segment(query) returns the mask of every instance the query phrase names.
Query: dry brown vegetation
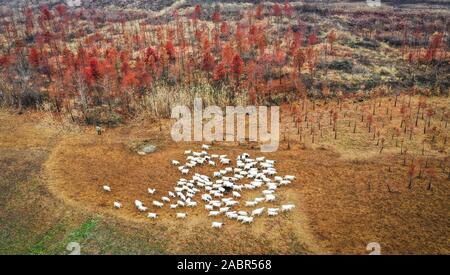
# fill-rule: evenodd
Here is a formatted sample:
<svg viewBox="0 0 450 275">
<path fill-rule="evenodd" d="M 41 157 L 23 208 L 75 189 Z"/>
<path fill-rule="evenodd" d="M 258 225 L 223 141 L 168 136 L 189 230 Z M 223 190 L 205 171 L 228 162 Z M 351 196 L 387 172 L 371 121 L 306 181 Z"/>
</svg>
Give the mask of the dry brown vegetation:
<svg viewBox="0 0 450 275">
<path fill-rule="evenodd" d="M 8 115 L 2 112 L 1 148 L 17 148 L 43 146 L 49 149 L 47 160 L 31 156 L 30 162 L 45 162 L 43 170 L 33 177 L 43 177 L 43 188 L 51 193 L 39 205 L 51 212 L 49 202 L 62 203 L 61 207 L 89 215 L 98 215 L 100 223 L 106 221 L 112 225 L 103 234 L 109 237 L 124 234 L 128 240 L 111 246 L 130 246 L 128 253 L 139 251 L 132 244 L 137 237 L 132 236 L 137 232 L 139 237 L 151 234 L 148 246 L 157 244 L 165 248 L 160 253 L 216 253 L 237 254 L 280 253 L 284 254 L 325 253 L 366 254 L 365 246 L 372 241 L 381 242 L 383 254 L 449 254 L 448 146 L 428 145 L 423 157 L 419 141 L 424 138 L 419 130 L 409 143 L 406 164 L 402 163 L 405 156 L 390 138 L 386 138 L 385 149 L 382 154 L 363 123 L 357 125 L 357 133 L 353 134 L 353 124 L 349 127 L 344 119 L 337 121 L 338 135 L 336 141 L 327 117 L 323 117 L 323 132 L 312 145 L 310 132 L 299 143 L 299 135 L 295 136 L 295 125 L 291 125 L 291 134 L 282 142 L 280 151 L 266 155 L 280 162 L 277 166 L 280 173 L 297 175 L 298 180 L 281 193 L 280 202 L 292 202 L 298 206 L 293 213 L 276 218 L 265 217 L 248 226 L 227 222 L 222 234 L 209 228 L 210 221 L 202 208 L 190 210 L 188 220 L 182 221 L 176 220 L 173 213 L 166 209 L 156 211 L 162 215 L 158 221 L 150 221 L 137 211 L 131 203 L 137 198 L 149 204 L 153 198 L 144 192 L 149 187 L 156 187 L 160 195 L 171 188 L 180 175 L 170 164 L 170 160 L 183 158 L 182 152 L 199 144 L 178 144 L 171 141 L 168 131 L 172 122 L 164 120 L 161 132 L 159 125 L 146 118 L 137 119 L 129 125 L 107 130 L 102 136 L 96 136 L 95 129 L 58 124 L 39 114 L 27 114 L 21 117 Z M 236 144 L 214 144 L 214 152 L 228 154 L 234 156 L 245 151 L 253 155 L 261 155 L 256 145 L 250 143 Z M 427 166 L 434 169 L 432 189 L 428 190 L 429 176 L 417 166 L 412 188 L 408 188 L 410 161 L 427 158 Z M 132 149 L 134 144 L 150 142 L 158 146 L 158 152 L 147 156 L 140 156 Z M 380 109 L 394 103 L 393 99 L 378 98 L 350 105 L 369 105 L 381 101 Z M 284 106 L 283 117 L 284 125 L 292 124 L 292 106 Z M 103 242 L 98 240 L 95 244 L 89 242 L 89 253 L 102 253 Z M 316 112 L 325 112 L 331 103 L 316 102 L 316 110 L 309 113 L 314 117 Z M 448 107 L 448 98 L 429 98 L 430 104 Z M 394 109 L 392 122 L 384 127 L 399 123 L 399 107 Z M 121 200 L 125 207 L 119 211 L 112 209 L 113 200 Z M 113 188 L 112 194 L 105 194 L 100 187 L 106 182 Z M 397 103 L 408 102 L 409 96 L 400 96 Z M 50 134 L 41 134 L 43 124 Z M 412 97 L 412 106 L 418 102 L 419 97 Z M 23 194 L 29 194 L 30 190 L 22 189 Z M 210 168 L 202 168 L 195 171 L 206 171 Z M 19 209 L 8 209 L 13 213 Z M 253 194 L 245 193 L 245 198 Z"/>
</svg>

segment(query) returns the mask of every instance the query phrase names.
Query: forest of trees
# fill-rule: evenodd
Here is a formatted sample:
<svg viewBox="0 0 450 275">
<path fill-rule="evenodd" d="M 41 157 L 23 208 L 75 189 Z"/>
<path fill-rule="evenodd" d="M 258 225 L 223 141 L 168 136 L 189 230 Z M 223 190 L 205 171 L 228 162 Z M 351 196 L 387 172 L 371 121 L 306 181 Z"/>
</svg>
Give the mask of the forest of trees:
<svg viewBox="0 0 450 275">
<path fill-rule="evenodd" d="M 75 121 L 90 123 L 96 121 L 99 112 L 106 112 L 107 116 L 130 117 L 142 110 L 148 110 L 158 116 L 168 116 L 167 111 L 173 101 L 182 99 L 182 93 L 207 95 L 215 103 L 220 105 L 242 101 L 261 104 L 270 103 L 272 96 L 281 94 L 295 98 L 314 97 L 334 97 L 351 96 L 345 91 L 331 89 L 317 74 L 319 62 L 339 54 L 335 46 L 340 39 L 335 29 L 324 29 L 303 20 L 300 12 L 286 2 L 268 7 L 263 5 L 242 12 L 238 18 L 223 16 L 224 12 L 217 7 L 212 14 L 206 14 L 199 5 L 181 14 L 177 11 L 173 13 L 169 22 L 156 23 L 147 19 L 145 14 L 137 12 L 106 13 L 98 10 L 68 9 L 63 3 L 52 7 L 42 6 L 38 9 L 26 8 L 20 11 L 2 10 L 0 45 L 0 103 L 20 109 L 45 105 L 55 114 L 68 114 Z M 398 37 L 404 61 L 410 64 L 411 76 L 414 81 L 414 67 L 425 66 L 431 70 L 439 71 L 439 64 L 448 64 L 445 37 L 440 25 L 425 25 L 421 28 L 408 26 L 406 21 L 400 18 L 396 23 L 383 24 L 378 21 L 376 27 L 370 29 L 371 21 L 383 15 L 374 13 L 361 15 L 351 22 L 356 32 L 365 37 L 383 39 L 387 37 Z"/>
</svg>

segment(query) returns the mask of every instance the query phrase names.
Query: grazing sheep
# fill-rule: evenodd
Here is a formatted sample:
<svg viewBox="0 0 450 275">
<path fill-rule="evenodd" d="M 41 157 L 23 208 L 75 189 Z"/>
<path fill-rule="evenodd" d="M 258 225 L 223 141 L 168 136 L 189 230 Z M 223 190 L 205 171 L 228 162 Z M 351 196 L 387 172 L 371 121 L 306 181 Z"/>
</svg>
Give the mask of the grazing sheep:
<svg viewBox="0 0 450 275">
<path fill-rule="evenodd" d="M 177 204 L 170 204 L 170 209 L 175 209 L 179 206 Z"/>
<path fill-rule="evenodd" d="M 197 206 L 197 202 L 191 201 L 192 202 L 188 202 L 187 205 L 189 207 L 196 207 Z"/>
<path fill-rule="evenodd" d="M 205 205 L 205 209 L 209 211 L 212 211 L 214 208 L 214 206 L 212 205 Z"/>
<path fill-rule="evenodd" d="M 154 189 L 148 188 L 148 192 L 151 196 L 152 195 L 156 192 L 156 189 Z"/>
<path fill-rule="evenodd" d="M 176 216 L 178 219 L 185 219 L 187 217 L 187 213 L 177 213 Z"/>
<path fill-rule="evenodd" d="M 277 216 L 278 214 L 278 212 L 274 212 L 268 211 L 268 216 Z"/>
<path fill-rule="evenodd" d="M 135 200 L 135 206 L 138 208 L 144 205 L 143 204 L 141 201 L 138 200 Z"/>
<path fill-rule="evenodd" d="M 239 215 L 237 213 L 233 212 L 227 212 L 226 215 L 227 218 L 232 219 L 237 219 Z"/>
<path fill-rule="evenodd" d="M 159 208 L 162 208 L 164 204 L 158 201 L 154 200 L 153 203 L 153 205 Z"/>
<path fill-rule="evenodd" d="M 182 201 L 178 200 L 177 203 L 180 207 L 184 207 L 185 205 L 186 204 Z"/>
<path fill-rule="evenodd" d="M 240 193 L 239 193 L 235 191 L 232 192 L 233 197 L 240 198 L 241 197 Z"/>
<path fill-rule="evenodd" d="M 268 208 L 268 212 L 279 212 L 279 208 Z"/>
<path fill-rule="evenodd" d="M 263 214 L 265 208 L 263 207 L 261 208 L 259 208 L 252 211 L 251 215 L 254 216 L 259 216 Z"/>
<path fill-rule="evenodd" d="M 215 177 L 220 177 L 223 175 L 219 172 L 214 172 L 213 175 Z"/>
<path fill-rule="evenodd" d="M 203 198 L 201 199 L 207 202 L 213 199 L 212 198 L 209 194 L 202 194 L 201 198 Z"/>
<path fill-rule="evenodd" d="M 228 207 L 223 207 L 219 209 L 221 213 L 225 213 L 225 212 L 229 211 L 230 208 Z"/>
<path fill-rule="evenodd" d="M 246 207 L 253 207 L 257 205 L 257 202 L 255 201 L 247 201 L 245 204 Z"/>
<path fill-rule="evenodd" d="M 122 208 L 122 204 L 119 202 L 114 202 L 114 206 L 117 210 L 118 209 Z"/>
<path fill-rule="evenodd" d="M 157 214 L 155 213 L 148 213 L 148 216 L 147 217 L 151 219 L 156 219 L 157 218 Z"/>
<path fill-rule="evenodd" d="M 259 198 L 255 198 L 255 201 L 259 203 L 263 202 L 264 200 L 265 202 L 265 198 L 257 197 Z"/>
<path fill-rule="evenodd" d="M 103 185 L 103 190 L 107 192 L 111 192 L 111 188 L 109 186 L 105 185 L 104 187 Z"/>
<path fill-rule="evenodd" d="M 240 191 L 244 188 L 243 187 L 242 185 L 233 185 L 232 189 L 233 187 L 233 190 Z"/>
<path fill-rule="evenodd" d="M 142 212 L 146 212 L 148 209 L 148 208 L 144 206 L 140 206 L 139 208 L 138 206 L 138 210 Z"/>
<path fill-rule="evenodd" d="M 244 217 L 242 221 L 242 223 L 245 223 L 250 224 L 254 221 L 254 217 Z"/>
<path fill-rule="evenodd" d="M 285 178 L 286 180 L 293 181 L 295 178 L 295 176 L 290 175 L 286 175 Z"/>
<path fill-rule="evenodd" d="M 221 212 L 217 211 L 210 211 L 208 216 L 213 217 L 220 215 Z"/>
<path fill-rule="evenodd" d="M 162 197 L 162 201 L 165 202 L 170 202 L 170 199 L 167 197 Z"/>
<path fill-rule="evenodd" d="M 284 180 L 280 181 L 280 184 L 283 185 L 287 185 L 291 183 L 291 181 L 287 180 Z"/>
<path fill-rule="evenodd" d="M 218 228 L 218 229 L 222 228 L 223 224 L 223 223 L 216 222 L 212 222 L 212 228 Z"/>
<path fill-rule="evenodd" d="M 176 198 L 174 197 L 176 197 L 174 193 L 170 191 L 168 193 L 170 197 Z"/>
<path fill-rule="evenodd" d="M 282 212 L 287 212 L 293 209 L 294 207 L 295 209 L 295 205 L 291 204 L 287 204 L 289 205 L 283 205 L 281 206 L 282 210 Z"/>
<path fill-rule="evenodd" d="M 211 149 L 210 148 L 210 146 L 203 144 L 202 147 L 202 149 L 207 150 Z"/>
<path fill-rule="evenodd" d="M 265 201 L 268 202 L 274 202 L 276 198 L 275 195 L 270 194 L 265 196 Z"/>
<path fill-rule="evenodd" d="M 187 175 L 189 173 L 189 169 L 184 169 L 181 171 L 183 175 Z"/>
<path fill-rule="evenodd" d="M 216 163 L 213 161 L 208 161 L 208 164 L 211 166 L 216 166 Z"/>
<path fill-rule="evenodd" d="M 239 204 L 239 202 L 237 201 L 232 200 L 230 201 L 226 201 L 225 204 L 227 206 L 234 206 Z"/>
<path fill-rule="evenodd" d="M 191 150 L 187 150 L 185 151 L 184 152 L 185 155 L 189 155 L 193 152 Z"/>
<path fill-rule="evenodd" d="M 225 158 L 224 158 L 220 160 L 220 163 L 223 164 L 230 164 L 230 160 Z"/>
<path fill-rule="evenodd" d="M 181 165 L 180 164 L 180 162 L 176 160 L 172 160 L 171 164 L 172 162 L 172 165 L 177 166 Z"/>
<path fill-rule="evenodd" d="M 237 213 L 241 216 L 248 216 L 248 213 L 245 211 L 240 211 Z"/>
</svg>

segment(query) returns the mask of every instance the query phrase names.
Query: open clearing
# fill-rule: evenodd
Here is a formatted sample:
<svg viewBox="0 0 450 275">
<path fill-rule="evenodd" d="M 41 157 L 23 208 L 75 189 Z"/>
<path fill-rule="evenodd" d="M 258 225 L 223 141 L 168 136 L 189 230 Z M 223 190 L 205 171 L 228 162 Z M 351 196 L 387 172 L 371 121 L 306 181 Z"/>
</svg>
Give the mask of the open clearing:
<svg viewBox="0 0 450 275">
<path fill-rule="evenodd" d="M 371 242 L 380 242 L 383 254 L 448 254 L 450 237 L 448 174 L 437 171 L 432 190 L 427 190 L 428 179 L 415 179 L 413 189 L 408 189 L 407 166 L 402 166 L 402 159 L 392 148 L 381 154 L 365 154 L 360 157 L 347 157 L 345 149 L 352 150 L 365 145 L 355 141 L 335 143 L 325 138 L 316 144 L 302 144 L 292 141 L 288 150 L 286 142 L 282 143 L 278 152 L 262 155 L 253 144 L 215 144 L 212 150 L 216 153 L 224 153 L 233 158 L 244 151 L 256 156 L 263 155 L 278 161 L 277 166 L 278 173 L 295 175 L 297 179 L 280 193 L 280 202 L 292 202 L 297 206 L 292 212 L 273 218 L 263 217 L 250 226 L 228 221 L 221 231 L 210 228 L 212 219 L 208 218 L 203 207 L 188 210 L 188 220 L 177 220 L 167 207 L 157 211 L 161 217 L 153 222 L 136 210 L 132 203 L 137 198 L 150 205 L 153 198 L 145 192 L 149 186 L 158 190 L 158 198 L 171 189 L 181 174 L 169 164 L 172 159 L 183 159 L 183 150 L 199 148 L 200 144 L 173 143 L 168 135 L 171 123 L 164 120 L 161 132 L 158 124 L 145 119 L 138 119 L 126 125 L 107 130 L 102 136 L 97 136 L 94 129 L 59 125 L 40 113 L 13 114 L 3 109 L 0 114 L 0 190 L 0 254 L 12 253 L 29 254 L 66 254 L 65 246 L 72 241 L 81 242 L 83 254 L 317 254 L 340 253 L 367 254 L 366 245 Z M 133 144 L 147 141 L 159 147 L 156 153 L 140 157 L 133 149 Z M 448 152 L 429 157 L 430 165 L 437 165 Z M 124 209 L 116 210 L 111 206 L 115 199 L 124 203 Z M 106 195 L 100 187 L 107 182 L 113 189 L 112 193 Z"/>
</svg>

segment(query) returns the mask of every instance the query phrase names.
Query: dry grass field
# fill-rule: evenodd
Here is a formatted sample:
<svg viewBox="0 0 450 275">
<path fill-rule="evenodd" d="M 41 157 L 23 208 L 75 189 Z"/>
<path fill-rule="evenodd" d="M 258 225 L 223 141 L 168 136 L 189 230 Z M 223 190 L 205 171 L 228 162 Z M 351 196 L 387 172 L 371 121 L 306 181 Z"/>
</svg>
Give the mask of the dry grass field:
<svg viewBox="0 0 450 275">
<path fill-rule="evenodd" d="M 160 124 L 145 117 L 138 118 L 125 125 L 108 129 L 99 137 L 92 127 L 77 126 L 52 120 L 47 114 L 32 112 L 18 115 L 6 110 L 0 112 L 0 166 L 2 173 L 0 180 L 0 253 L 45 254 L 66 254 L 65 246 L 71 241 L 80 242 L 84 254 L 367 254 L 366 245 L 371 242 L 380 242 L 383 254 L 449 254 L 449 248 L 449 146 L 443 139 L 449 132 L 438 118 L 438 113 L 432 123 L 443 127 L 434 141 L 420 130 L 415 130 L 413 138 L 404 141 L 407 154 L 400 154 L 400 147 L 389 134 L 388 128 L 400 123 L 400 102 L 408 103 L 408 96 L 400 96 L 397 107 L 392 107 L 392 120 L 387 119 L 381 128 L 385 116 L 380 113 L 388 106 L 393 106 L 393 98 L 377 98 L 356 103 L 344 102 L 337 121 L 337 139 L 325 114 L 322 119 L 322 135 L 318 132 L 313 144 L 311 130 L 316 120 L 302 130 L 303 137 L 293 120 L 296 106 L 284 106 L 282 114 L 283 139 L 278 152 L 262 154 L 255 144 L 216 143 L 210 152 L 227 154 L 232 158 L 245 151 L 256 157 L 261 155 L 277 160 L 277 168 L 280 174 L 291 174 L 297 177 L 293 184 L 279 191 L 279 203 L 293 203 L 297 206 L 293 212 L 272 218 L 266 217 L 258 219 L 251 226 L 225 220 L 225 227 L 220 232 L 210 227 L 211 220 L 202 206 L 188 210 L 188 220 L 176 220 L 173 211 L 166 208 L 155 210 L 161 217 L 152 222 L 134 208 L 133 201 L 138 198 L 149 206 L 152 200 L 172 189 L 180 174 L 169 162 L 174 159 L 183 159 L 183 150 L 199 148 L 201 143 L 174 143 L 168 134 L 173 121 L 164 120 Z M 355 109 L 362 107 L 375 105 L 378 126 L 386 137 L 382 153 Z M 432 189 L 428 190 L 430 177 L 417 166 L 412 187 L 408 189 L 410 162 L 414 160 L 433 168 Z M 134 149 L 136 144 L 152 143 L 159 148 L 154 154 L 139 156 Z M 311 118 L 327 112 L 333 103 L 317 101 L 310 113 Z M 449 106 L 449 98 L 429 98 L 429 104 L 436 107 Z M 112 204 L 116 199 L 124 203 L 123 209 L 115 210 Z M 149 196 L 146 191 L 148 187 L 156 188 L 159 195 Z M 111 193 L 103 192 L 102 187 L 106 182 L 113 188 Z M 243 200 L 254 196 L 253 191 L 243 192 Z M 196 168 L 195 172 L 212 172 L 211 168 Z M 420 97 L 412 97 L 411 106 L 415 106 Z M 423 122 L 420 118 L 418 129 Z M 354 134 L 354 121 L 357 125 Z"/>
</svg>

